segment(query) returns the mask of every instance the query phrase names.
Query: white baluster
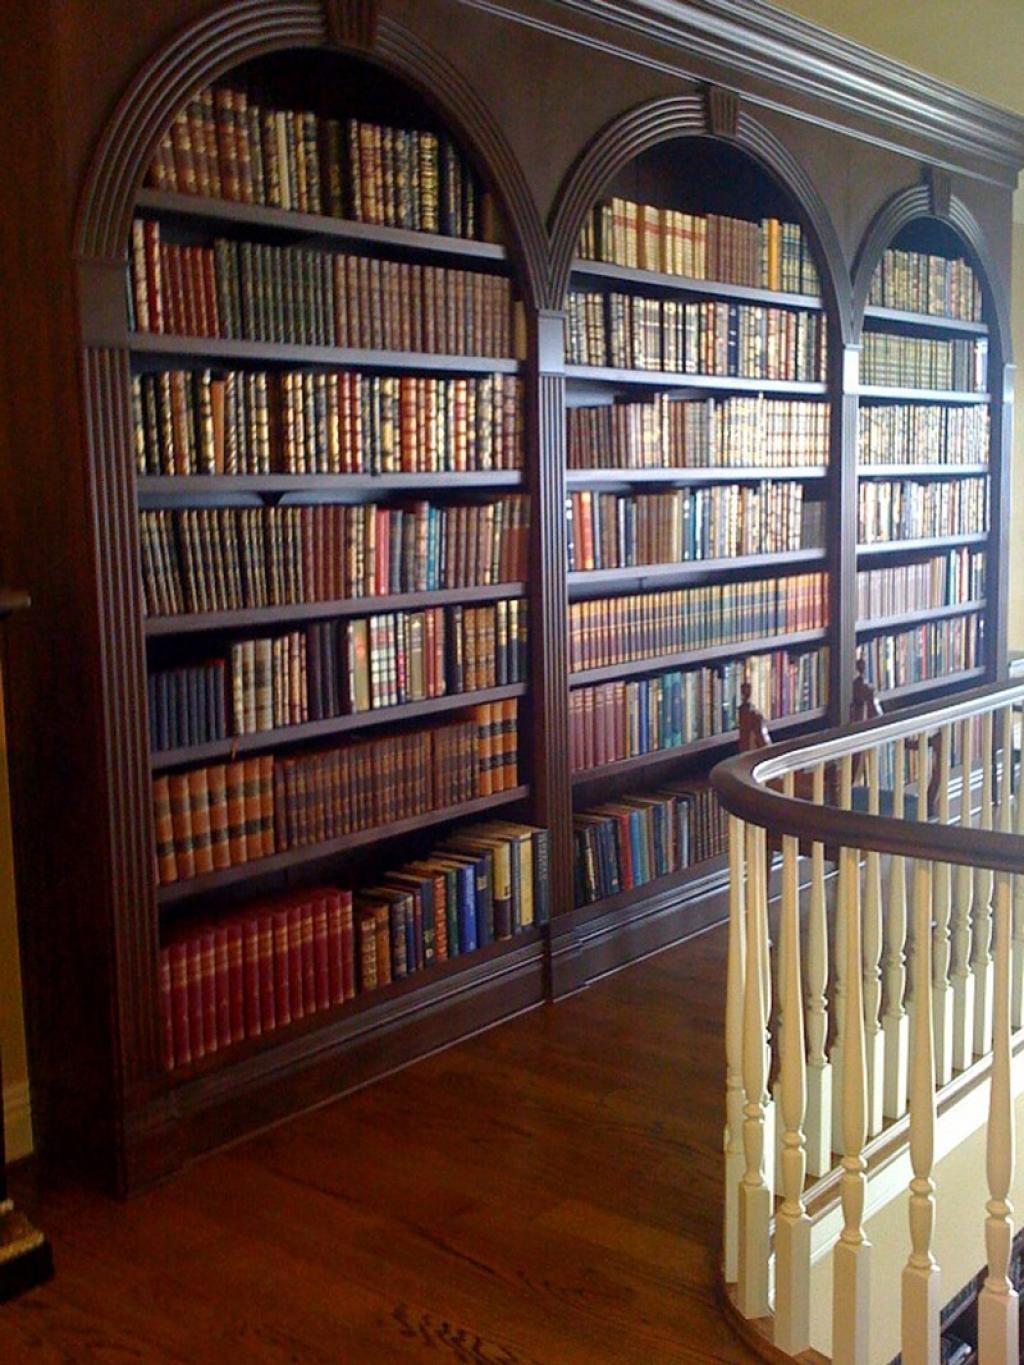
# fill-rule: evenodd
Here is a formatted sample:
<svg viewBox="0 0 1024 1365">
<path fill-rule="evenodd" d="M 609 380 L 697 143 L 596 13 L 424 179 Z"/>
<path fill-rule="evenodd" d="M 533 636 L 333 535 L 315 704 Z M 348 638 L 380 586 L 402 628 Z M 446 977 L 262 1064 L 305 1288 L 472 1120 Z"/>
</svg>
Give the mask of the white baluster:
<svg viewBox="0 0 1024 1365">
<path fill-rule="evenodd" d="M 947 863 L 937 863 L 933 870 L 933 918 L 934 922 L 932 946 L 933 982 L 933 1014 L 936 1076 L 938 1085 L 943 1086 L 951 1080 L 953 1069 L 953 993 L 949 978 L 951 956 L 950 931 L 952 904 L 951 866 Z M 952 728 L 947 724 L 939 730 L 938 770 L 937 818 L 940 825 L 948 825 L 950 818 L 950 798 Z"/>
<path fill-rule="evenodd" d="M 842 1094 L 842 1173 L 840 1189 L 844 1225 L 833 1254 L 833 1360 L 836 1365 L 868 1365 L 870 1302 L 870 1246 L 863 1229 L 866 1162 L 863 1153 L 866 1130 L 866 1078 L 863 1004 L 861 988 L 861 932 L 858 889 L 858 851 L 844 847 L 840 850 L 839 909 L 845 928 L 844 975 L 847 987 L 844 1008 Z"/>
<path fill-rule="evenodd" d="M 832 1149 L 837 1152 L 842 1150 L 843 1056 L 846 1022 L 847 972 L 846 933 L 849 897 L 839 897 L 836 904 L 833 958 L 833 1038 L 830 1055 L 833 1076 L 832 1085 Z M 852 757 L 848 754 L 839 761 L 838 805 L 841 810 L 850 810 L 852 806 Z"/>
<path fill-rule="evenodd" d="M 987 1275 L 978 1303 L 980 1365 L 1015 1365 L 1018 1360 L 1019 1312 L 1017 1294 L 1007 1276 L 1013 1236 L 1013 1207 L 1008 1197 L 1013 1178 L 1015 1138 L 1011 1082 L 1010 1027 L 1010 950 L 1011 888 L 1008 875 L 1000 873 L 996 882 L 995 931 L 995 955 L 993 989 L 993 1052 L 987 1144 L 987 1173 L 990 1196 L 985 1227 Z"/>
<path fill-rule="evenodd" d="M 828 977 L 828 938 L 823 844 L 815 843 L 811 845 L 809 902 L 807 923 L 806 1024 L 808 1047 L 808 1092 L 806 1125 L 808 1170 L 813 1177 L 821 1176 L 831 1169 L 832 1135 L 832 1069 L 825 1052 L 828 1023 L 826 994 Z M 824 765 L 818 764 L 813 771 L 812 794 L 814 804 L 824 805 Z"/>
<path fill-rule="evenodd" d="M 954 1020 L 953 1065 L 960 1072 L 973 1064 L 974 1017 L 975 1009 L 974 978 L 970 968 L 971 942 L 971 918 L 974 882 L 972 868 L 958 864 L 955 874 L 951 937 L 951 978 L 954 1000 Z M 971 828 L 971 778 L 973 762 L 972 749 L 972 719 L 966 719 L 961 724 L 962 769 L 961 826 L 965 829 Z"/>
<path fill-rule="evenodd" d="M 989 867 L 976 866 L 974 876 L 973 949 L 971 960 L 971 971 L 975 983 L 974 1055 L 984 1055 L 991 1047 L 992 1017 L 993 964 L 991 955 L 993 873 Z M 993 780 L 993 715 L 987 711 L 982 718 L 981 762 L 982 772 L 982 788 L 979 827 L 987 831 L 992 830 L 994 793 Z"/>
<path fill-rule="evenodd" d="M 906 982 L 905 949 L 907 929 L 906 878 L 905 858 L 894 854 L 889 859 L 888 879 L 885 974 L 886 1004 L 883 1025 L 885 1040 L 885 1063 L 884 1116 L 896 1120 L 907 1111 L 909 1020 L 904 1005 Z M 904 818 L 905 759 L 904 740 L 898 738 L 894 743 L 894 759 L 892 797 L 894 818 Z"/>
<path fill-rule="evenodd" d="M 1016 874 L 1013 878 L 1013 949 L 1011 969 L 1011 1022 L 1015 1029 L 1024 1025 L 1024 874 Z M 1013 828 L 1017 835 L 1024 836 L 1024 762 L 1016 772 L 1017 788 L 1014 804 Z M 1015 745 L 1011 742 L 1010 748 L 1011 764 Z"/>
<path fill-rule="evenodd" d="M 777 1214 L 775 1237 L 776 1263 L 774 1344 L 787 1354 L 796 1355 L 810 1346 L 810 1222 L 802 1199 L 806 1165 L 803 1127 L 806 1103 L 805 1045 L 802 1008 L 799 897 L 797 865 L 798 847 L 796 838 L 783 838 L 782 894 L 780 932 L 780 981 L 782 1001 L 780 1105 L 783 1132 L 781 1166 L 783 1200 Z M 786 774 L 784 791 L 787 796 L 793 796 L 793 774 Z"/>
<path fill-rule="evenodd" d="M 744 1105 L 743 1078 L 743 1037 L 745 938 L 745 861 L 744 857 L 745 825 L 738 817 L 729 816 L 729 925 L 727 958 L 726 1045 L 726 1120 L 724 1140 L 725 1156 L 725 1199 L 723 1240 L 724 1256 L 724 1277 L 727 1283 L 736 1282 L 738 1259 L 739 1190 L 745 1168 L 743 1137 Z"/>
<path fill-rule="evenodd" d="M 932 906 L 931 864 L 919 860 L 914 868 L 914 936 L 918 961 L 915 976 L 915 995 L 911 1012 L 910 1150 L 913 1178 L 910 1183 L 909 1213 L 911 1252 L 902 1274 L 901 1344 L 903 1365 L 934 1365 L 939 1360 L 940 1298 L 940 1273 L 931 1251 L 935 1211 L 933 1167 L 935 1118 L 934 1061 L 932 1033 L 932 980 L 928 968 Z"/>
<path fill-rule="evenodd" d="M 879 1017 L 881 1005 L 881 979 L 879 969 L 882 946 L 881 858 L 877 852 L 868 849 L 864 856 L 863 881 L 863 979 L 866 1059 L 868 1095 L 867 1122 L 868 1136 L 876 1136 L 881 1132 L 883 1119 L 884 1037 Z M 868 790 L 868 813 L 879 815 L 879 756 L 877 748 L 870 748 L 865 755 Z"/>
<path fill-rule="evenodd" d="M 770 1309 L 769 1290 L 770 1248 L 769 1227 L 773 1198 L 765 1175 L 768 1060 L 766 1028 L 770 1003 L 766 990 L 767 926 L 767 904 L 765 878 L 765 830 L 748 825 L 746 829 L 746 933 L 747 953 L 745 965 L 743 1027 L 743 1074 L 745 1098 L 743 1131 L 745 1171 L 740 1189 L 737 1282 L 737 1307 L 746 1318 L 766 1317 Z"/>
</svg>

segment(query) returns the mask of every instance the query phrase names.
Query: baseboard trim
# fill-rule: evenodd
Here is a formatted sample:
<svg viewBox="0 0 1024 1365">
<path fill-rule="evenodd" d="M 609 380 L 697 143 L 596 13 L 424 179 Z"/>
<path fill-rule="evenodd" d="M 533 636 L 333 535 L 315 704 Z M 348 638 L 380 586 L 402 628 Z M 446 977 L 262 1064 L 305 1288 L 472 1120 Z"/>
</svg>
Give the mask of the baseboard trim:
<svg viewBox="0 0 1024 1365">
<path fill-rule="evenodd" d="M 5 1085 L 3 1092 L 3 1115 L 6 1158 L 9 1163 L 29 1156 L 33 1150 L 30 1089 L 27 1081 Z"/>
</svg>

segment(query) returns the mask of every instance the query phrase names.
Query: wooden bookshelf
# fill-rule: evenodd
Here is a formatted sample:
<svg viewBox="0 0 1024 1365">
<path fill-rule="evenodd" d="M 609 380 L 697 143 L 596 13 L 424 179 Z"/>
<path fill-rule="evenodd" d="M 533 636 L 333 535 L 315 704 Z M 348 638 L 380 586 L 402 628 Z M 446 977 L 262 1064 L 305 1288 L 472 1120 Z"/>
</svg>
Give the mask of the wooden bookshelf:
<svg viewBox="0 0 1024 1365">
<path fill-rule="evenodd" d="M 1024 161 L 1024 122 L 752 1 L 741 30 L 729 24 L 730 0 L 682 0 L 658 21 L 664 62 L 651 68 L 629 4 L 595 14 L 552 0 L 549 27 L 537 28 L 531 4 L 514 0 L 498 16 L 466 0 L 387 7 L 337 0 L 324 7 L 223 4 L 196 16 L 183 0 L 152 0 L 127 31 L 117 5 L 98 3 L 24 15 L 13 42 L 4 152 L 9 183 L 28 187 L 11 208 L 20 261 L 3 321 L 5 352 L 16 359 L 0 473 L 4 574 L 32 593 L 34 621 L 5 678 L 13 732 L 32 737 L 10 753 L 18 906 L 26 975 L 34 1119 L 42 1155 L 123 1193 L 161 1179 L 193 1156 L 563 993 L 722 916 L 723 867 L 714 864 L 578 911 L 573 906 L 572 812 L 678 775 L 697 780 L 737 743 L 733 732 L 573 774 L 570 759 L 570 703 L 578 689 L 688 667 L 739 671 L 755 655 L 828 650 L 828 701 L 770 725 L 777 737 L 846 719 L 858 643 L 893 631 L 974 618 L 985 623 L 980 661 L 923 686 L 929 695 L 1001 676 L 1005 665 L 1010 432 L 1007 278 L 1012 186 Z M 160 948 L 181 927 L 318 879 L 355 889 L 428 849 L 461 823 L 507 815 L 547 831 L 551 927 L 411 975 L 389 994 L 169 1073 L 163 1053 Z M 518 468 L 381 474 L 140 474 L 131 381 L 176 370 L 197 374 L 361 373 L 398 379 L 518 377 L 523 456 Z M 169 885 L 156 883 L 153 779 L 246 755 L 311 753 L 316 745 L 439 725 L 486 696 L 517 702 L 519 765 L 513 790 Z M 264 518 L 318 503 L 476 505 L 507 496 L 530 504 L 523 565 L 506 583 L 225 611 L 146 614 L 139 515 L 226 508 Z M 151 753 L 147 672 L 196 666 L 246 637 L 292 633 L 333 619 L 487 605 L 505 600 L 527 604 L 528 658 L 524 683 Z M 216 241 L 331 256 L 509 281 L 515 312 L 500 355 L 299 342 L 131 331 L 127 305 L 139 218 L 172 247 L 210 249 Z M 416 228 L 399 191 L 403 138 L 381 133 L 392 163 L 357 213 L 351 187 L 316 200 L 308 174 L 275 203 L 242 202 L 198 191 L 159 187 L 148 168 L 174 125 L 179 139 L 206 87 L 235 85 L 263 107 L 451 138 L 472 173 L 443 212 L 468 235 Z M 584 572 L 568 571 L 566 497 L 581 490 L 642 496 L 761 484 L 783 485 L 825 522 L 795 550 Z M 762 584 L 814 571 L 828 575 L 827 624 L 570 675 L 567 604 L 682 587 Z M 689 307 L 791 328 L 826 341 L 825 363 L 806 379 L 749 378 L 721 359 L 689 374 L 642 355 L 660 368 L 576 364 L 565 344 L 572 292 L 656 303 L 663 321 Z M 781 465 L 749 453 L 714 464 L 662 459 L 641 468 L 568 468 L 567 421 L 577 407 L 703 405 L 707 422 L 725 423 L 722 404 L 799 405 L 829 410 L 823 446 Z M 587 217 L 610 198 L 730 221 L 768 232 L 764 257 L 743 283 L 581 257 Z M 950 486 L 984 478 L 990 506 L 985 532 L 858 546 L 858 483 L 900 479 Z M 858 420 L 870 408 L 982 411 L 990 428 L 986 459 L 858 466 Z M 875 302 L 870 281 L 891 248 L 965 259 L 981 286 L 981 319 L 950 318 Z M 858 356 L 866 335 L 923 343 L 988 344 L 985 392 L 870 383 Z M 984 579 L 935 612 L 916 606 L 859 621 L 856 576 L 959 551 L 984 554 Z M 508 84 L 523 69 L 550 88 L 577 90 L 577 118 L 560 122 Z M 762 287 L 782 259 L 770 222 L 796 229 L 802 283 Z M 18 117 L 46 88 L 72 92 L 39 139 L 26 138 Z M 78 55 L 95 50 L 106 58 L 82 83 Z M 887 707 L 918 694 L 900 687 L 886 691 Z M 766 88 L 762 53 L 776 54 Z"/>
</svg>

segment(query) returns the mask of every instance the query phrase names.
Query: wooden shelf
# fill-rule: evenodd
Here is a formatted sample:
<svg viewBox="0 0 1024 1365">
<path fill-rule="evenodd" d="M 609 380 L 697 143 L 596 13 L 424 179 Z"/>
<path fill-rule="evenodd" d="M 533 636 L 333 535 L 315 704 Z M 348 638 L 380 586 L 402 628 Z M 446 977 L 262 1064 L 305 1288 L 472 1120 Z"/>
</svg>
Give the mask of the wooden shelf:
<svg viewBox="0 0 1024 1365">
<path fill-rule="evenodd" d="M 825 551 L 814 549 L 783 552 L 773 555 L 741 556 L 727 558 L 685 561 L 675 564 L 639 566 L 624 568 L 581 570 L 570 572 L 567 577 L 570 598 L 574 599 L 619 588 L 638 591 L 648 588 L 663 588 L 724 573 L 758 574 L 780 567 L 825 565 Z"/>
<path fill-rule="evenodd" d="M 640 899 L 652 898 L 672 889 L 684 887 L 690 883 L 701 880 L 716 872 L 724 869 L 725 863 L 724 855 L 718 855 L 712 858 L 699 861 L 647 882 L 597 900 L 574 906 L 574 914 L 612 914 L 626 909 Z"/>
<path fill-rule="evenodd" d="M 865 322 L 882 324 L 876 330 L 882 330 L 885 325 L 907 328 L 936 330 L 978 336 L 987 336 L 990 332 L 986 323 L 947 317 L 940 315 L 920 313 L 868 304 L 864 311 Z"/>
<path fill-rule="evenodd" d="M 235 754 L 264 750 L 388 724 L 393 724 L 458 710 L 476 705 L 522 697 L 528 692 L 526 683 L 516 683 L 490 689 L 483 689 L 376 709 L 368 711 L 231 737 L 195 746 L 153 751 L 150 758 L 150 767 L 154 772 L 180 766 L 234 759 Z"/>
<path fill-rule="evenodd" d="M 760 394 L 801 397 L 826 397 L 830 391 L 824 382 L 787 380 L 774 380 L 637 369 L 626 369 L 567 364 L 564 371 L 567 383 L 586 382 L 603 386 L 656 388 L 666 390 L 716 391 L 746 394 Z"/>
<path fill-rule="evenodd" d="M 604 764 L 598 767 L 572 772 L 572 784 L 574 788 L 600 782 L 608 778 L 624 776 L 651 769 L 656 769 L 737 746 L 739 734 L 737 729 L 699 739 L 678 747 L 662 750 L 657 750 Z M 796 715 L 768 721 L 769 729 L 777 735 L 815 722 L 826 715 L 825 708 L 816 708 Z"/>
<path fill-rule="evenodd" d="M 567 489 L 582 488 L 608 484 L 624 486 L 647 483 L 677 485 L 777 481 L 812 481 L 824 479 L 828 472 L 827 467 L 817 466 L 789 467 L 782 468 L 745 466 L 732 468 L 718 467 L 680 468 L 567 470 L 565 476 Z"/>
<path fill-rule="evenodd" d="M 180 193 L 142 189 L 137 195 L 135 203 L 144 216 L 167 221 L 186 221 L 192 225 L 204 223 L 216 228 L 231 225 L 252 227 L 280 238 L 290 237 L 306 247 L 316 241 L 344 243 L 379 254 L 380 247 L 396 252 L 456 257 L 462 262 L 503 263 L 508 259 L 505 248 L 497 244 L 406 229 L 369 224 L 322 215 Z"/>
<path fill-rule="evenodd" d="M 440 808 L 385 825 L 368 828 L 325 842 L 307 845 L 182 881 L 157 886 L 156 901 L 161 907 L 200 897 L 220 889 L 300 866 L 312 864 L 369 844 L 390 839 L 433 826 L 490 812 L 494 808 L 505 807 L 529 796 L 529 787 L 521 785 L 514 788 L 457 805 Z"/>
<path fill-rule="evenodd" d="M 991 400 L 988 392 L 960 391 L 862 384 L 854 393 L 862 400 L 881 400 L 887 402 L 901 402 L 959 404 L 988 404 Z"/>
<path fill-rule="evenodd" d="M 986 608 L 986 599 L 976 599 L 953 605 L 923 610 L 919 610 L 868 620 L 858 620 L 855 627 L 858 636 L 878 633 L 901 628 L 906 628 L 938 620 L 981 612 Z"/>
<path fill-rule="evenodd" d="M 456 493 L 470 489 L 501 489 L 523 487 L 523 473 L 519 470 L 466 471 L 368 474 L 324 474 L 208 475 L 137 475 L 136 487 L 140 503 L 145 506 L 164 499 L 219 495 L 236 495 L 258 501 L 270 497 L 276 500 L 287 495 L 313 492 L 346 495 L 369 493 L 409 494 L 422 490 L 439 490 Z"/>
<path fill-rule="evenodd" d="M 786 634 L 779 634 L 717 645 L 596 668 L 570 672 L 569 681 L 570 688 L 676 669 L 700 667 L 703 663 L 781 650 L 799 650 L 827 640 L 827 630 L 820 629 Z"/>
<path fill-rule="evenodd" d="M 972 545 L 985 545 L 988 540 L 988 532 L 948 536 L 857 545 L 857 558 L 882 555 L 891 557 L 902 554 Z"/>
<path fill-rule="evenodd" d="M 231 611 L 183 614 L 148 618 L 144 624 L 145 636 L 155 638 L 183 634 L 238 629 L 333 617 L 368 615 L 375 613 L 470 603 L 481 603 L 526 596 L 526 584 L 518 582 L 502 584 L 357 598 L 346 598 L 333 601 L 239 609 Z"/>
<path fill-rule="evenodd" d="M 136 357 L 187 362 L 191 360 L 247 363 L 262 362 L 273 368 L 315 365 L 364 370 L 467 374 L 518 374 L 522 364 L 514 358 L 460 355 L 322 346 L 286 342 L 183 336 L 146 332 L 126 333 L 128 347 Z"/>
<path fill-rule="evenodd" d="M 879 699 L 885 703 L 892 704 L 933 692 L 940 692 L 963 687 L 972 682 L 979 682 L 985 675 L 985 668 L 980 667 L 944 674 L 940 677 L 922 680 L 878 693 Z"/>
<path fill-rule="evenodd" d="M 889 465 L 857 465 L 857 478 L 873 479 L 904 478 L 924 480 L 932 480 L 965 477 L 987 477 L 991 471 L 987 464 L 939 465 L 899 464 Z"/>
<path fill-rule="evenodd" d="M 758 287 L 702 279 L 602 262 L 577 259 L 572 264 L 572 277 L 623 285 L 633 290 L 671 294 L 685 294 L 697 297 L 822 312 L 823 302 L 820 296 L 784 292 Z"/>
</svg>

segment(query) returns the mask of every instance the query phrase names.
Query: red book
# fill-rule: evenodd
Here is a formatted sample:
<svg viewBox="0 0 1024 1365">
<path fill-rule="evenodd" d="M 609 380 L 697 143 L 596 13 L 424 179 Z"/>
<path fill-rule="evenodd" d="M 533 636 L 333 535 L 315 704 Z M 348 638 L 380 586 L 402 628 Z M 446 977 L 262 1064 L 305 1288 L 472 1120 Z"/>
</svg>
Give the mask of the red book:
<svg viewBox="0 0 1024 1365">
<path fill-rule="evenodd" d="M 244 1013 L 244 1036 L 255 1037 L 262 1034 L 260 984 L 260 945 L 258 921 L 254 916 L 241 922 Z"/>
<path fill-rule="evenodd" d="M 261 1028 L 263 1032 L 273 1030 L 277 1025 L 274 947 L 274 922 L 272 913 L 268 911 L 259 916 L 259 975 Z"/>
<path fill-rule="evenodd" d="M 188 971 L 186 942 L 180 941 L 171 944 L 167 950 L 170 969 L 171 1012 L 174 1047 L 174 1066 L 188 1065 L 192 1060 L 188 990 Z"/>
<path fill-rule="evenodd" d="M 214 943 L 214 974 L 216 1009 L 216 1040 L 218 1048 L 223 1048 L 231 1044 L 232 1038 L 230 999 L 230 964 L 227 925 L 217 925 L 213 931 Z"/>
<path fill-rule="evenodd" d="M 290 1023 L 293 1017 L 291 1003 L 289 960 L 288 909 L 277 909 L 272 914 L 273 936 L 273 979 L 276 1026 L 282 1027 Z"/>
<path fill-rule="evenodd" d="M 193 1061 L 200 1060 L 206 1054 L 202 991 L 202 958 L 200 940 L 194 936 L 185 941 L 188 1015 L 188 1027 Z"/>
<path fill-rule="evenodd" d="M 159 224 L 153 220 L 145 220 L 143 231 L 149 320 L 149 331 L 161 334 L 165 329 L 164 322 L 163 285 L 159 233 Z"/>
<path fill-rule="evenodd" d="M 313 906 L 307 898 L 300 908 L 300 933 L 302 990 L 305 1014 L 313 1013 L 318 1007 L 314 939 Z"/>
<path fill-rule="evenodd" d="M 332 1002 L 330 971 L 330 940 L 328 918 L 327 893 L 320 892 L 313 899 L 311 920 L 316 1010 L 320 1011 L 328 1009 Z M 341 985 L 340 955 L 339 951 L 337 978 L 339 989 Z M 338 946 L 340 950 L 340 921 Z"/>
<path fill-rule="evenodd" d="M 305 1016 L 304 985 L 302 958 L 302 904 L 292 902 L 284 911 L 287 917 L 288 996 L 292 1020 L 299 1020 Z"/>
<path fill-rule="evenodd" d="M 204 1046 L 206 1053 L 214 1053 L 218 1048 L 218 1024 L 216 982 L 216 957 L 214 932 L 212 928 L 201 931 L 200 938 L 201 1005 Z"/>
<path fill-rule="evenodd" d="M 240 1041 L 246 1036 L 245 1011 L 245 991 L 243 937 L 243 925 L 237 921 L 232 921 L 226 925 L 228 985 L 228 1010 L 229 1040 L 233 1043 Z"/>
<path fill-rule="evenodd" d="M 159 990 L 163 1063 L 166 1070 L 173 1069 L 175 1062 L 172 1008 L 171 964 L 168 948 L 161 948 L 159 954 Z"/>
<path fill-rule="evenodd" d="M 343 956 L 343 924 L 341 894 L 334 890 L 329 890 L 325 898 L 327 919 L 327 961 L 329 985 L 329 1000 L 331 1004 L 342 1004 L 348 996 L 346 991 Z"/>
</svg>

